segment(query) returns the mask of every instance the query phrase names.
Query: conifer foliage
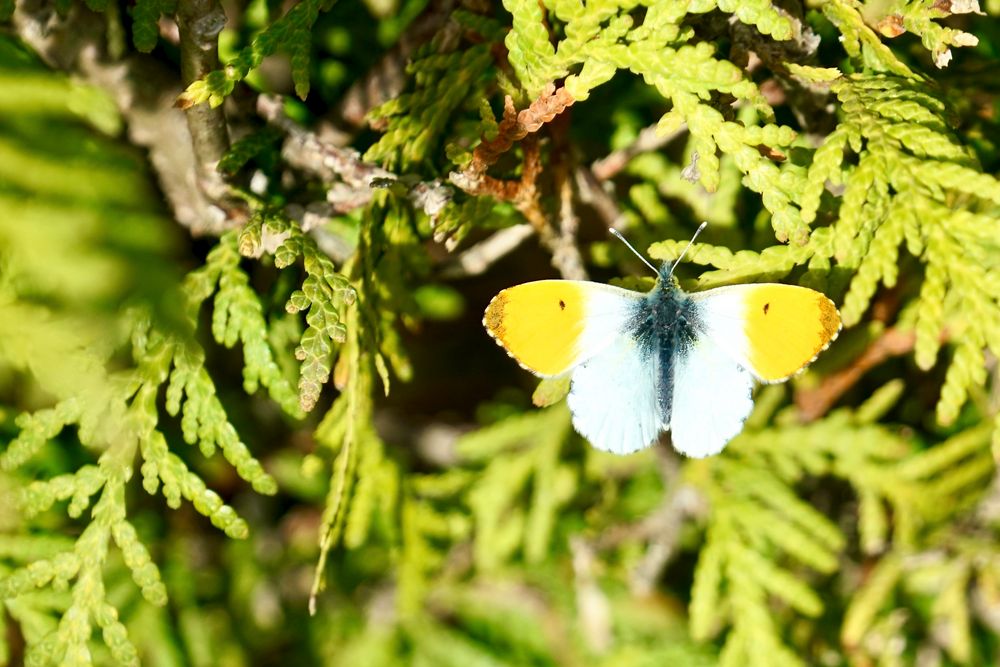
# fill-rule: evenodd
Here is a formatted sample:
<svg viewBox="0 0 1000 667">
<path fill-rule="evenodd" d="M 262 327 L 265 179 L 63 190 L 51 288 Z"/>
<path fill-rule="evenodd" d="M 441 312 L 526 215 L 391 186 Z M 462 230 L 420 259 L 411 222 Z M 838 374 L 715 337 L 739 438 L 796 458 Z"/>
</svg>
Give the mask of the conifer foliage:
<svg viewBox="0 0 1000 667">
<path fill-rule="evenodd" d="M 1000 486 L 1000 2 L 990 1 L 412 0 L 221 4 L 215 0 L 0 0 L 0 510 L 0 664 L 659 665 L 986 665 L 1000 662 Z M 709 228 L 686 252 L 677 273 L 686 290 L 762 280 L 807 285 L 836 300 L 846 328 L 830 350 L 789 384 L 761 387 L 745 430 L 717 457 L 683 460 L 665 442 L 626 458 L 595 451 L 572 430 L 565 378 L 535 382 L 493 347 L 478 323 L 482 308 L 496 289 L 537 278 L 598 276 L 639 290 L 632 257 L 603 233 L 614 226 L 661 261 L 676 261 L 702 219 Z"/>
</svg>

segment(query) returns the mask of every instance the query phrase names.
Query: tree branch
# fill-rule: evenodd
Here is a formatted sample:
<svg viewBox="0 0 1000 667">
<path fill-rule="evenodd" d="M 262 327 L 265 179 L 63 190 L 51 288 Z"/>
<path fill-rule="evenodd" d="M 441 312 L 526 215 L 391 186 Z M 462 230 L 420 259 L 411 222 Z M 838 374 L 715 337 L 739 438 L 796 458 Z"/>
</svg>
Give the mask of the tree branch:
<svg viewBox="0 0 1000 667">
<path fill-rule="evenodd" d="M 554 118 L 551 127 L 552 147 L 550 152 L 554 186 L 558 199 L 559 232 L 553 252 L 552 262 L 565 278 L 584 280 L 588 278 L 583 258 L 577 242 L 580 221 L 575 209 L 574 194 L 574 184 L 571 175 L 573 156 L 569 140 L 569 111 Z"/>
<path fill-rule="evenodd" d="M 18 34 L 49 65 L 75 74 L 85 81 L 105 91 L 115 103 L 126 122 L 129 141 L 146 149 L 162 190 L 178 223 L 187 228 L 192 235 L 219 234 L 243 221 L 240 210 L 223 210 L 198 187 L 194 176 L 196 163 L 189 132 L 183 113 L 173 105 L 182 89 L 175 73 L 150 56 L 133 54 L 120 61 L 110 62 L 103 48 L 108 43 L 106 18 L 74 3 L 65 17 L 58 16 L 46 0 L 26 0 L 17 4 L 13 20 Z"/>
<path fill-rule="evenodd" d="M 218 54 L 218 37 L 226 22 L 226 16 L 217 0 L 179 0 L 176 15 L 179 32 L 183 85 L 188 85 L 213 71 L 220 69 Z M 222 106 L 214 108 L 205 103 L 186 107 L 185 112 L 194 150 L 198 175 L 198 186 L 211 200 L 222 201 L 227 198 L 229 189 L 222 175 L 217 170 L 218 163 L 229 149 L 230 144 L 225 114 Z"/>
<path fill-rule="evenodd" d="M 556 88 L 553 84 L 549 84 L 539 97 L 527 108 L 517 112 L 510 96 L 506 96 L 503 118 L 498 127 L 497 137 L 489 140 L 483 140 L 475 149 L 470 163 L 460 172 L 451 172 L 450 179 L 453 183 L 467 192 L 477 195 L 487 194 L 507 200 L 513 199 L 500 181 L 485 176 L 487 169 L 491 166 L 516 143 L 537 132 L 557 115 L 572 105 L 574 101 L 565 88 Z"/>
<path fill-rule="evenodd" d="M 634 141 L 624 148 L 613 151 L 603 158 L 597 160 L 591 165 L 591 170 L 595 178 L 599 181 L 604 181 L 614 177 L 635 157 L 643 153 L 656 151 L 665 146 L 686 132 L 687 126 L 683 125 L 671 132 L 662 135 L 658 133 L 658 126 L 655 124 L 642 129 Z"/>
<path fill-rule="evenodd" d="M 889 358 L 906 354 L 913 348 L 916 336 L 913 332 L 889 328 L 846 368 L 827 376 L 817 388 L 798 390 L 795 395 L 795 403 L 799 410 L 800 418 L 803 422 L 809 422 L 819 418 L 826 414 L 836 401 L 864 376 L 866 372 Z"/>
<path fill-rule="evenodd" d="M 284 131 L 287 136 L 282 151 L 282 157 L 292 166 L 318 178 L 327 186 L 327 208 L 312 203 L 307 208 L 317 212 L 327 210 L 330 215 L 342 214 L 366 205 L 371 201 L 375 188 L 399 188 L 399 194 L 406 196 L 414 206 L 434 219 L 451 199 L 453 189 L 437 180 L 424 182 L 411 175 L 399 175 L 362 160 L 359 152 L 351 148 L 342 148 L 322 139 L 318 135 L 303 128 L 284 114 L 284 101 L 280 96 L 260 95 L 257 100 L 257 111 L 267 122 Z"/>
<path fill-rule="evenodd" d="M 341 148 L 324 141 L 315 134 L 305 129 L 284 114 L 284 98 L 274 95 L 260 95 L 257 100 L 257 111 L 268 123 L 284 131 L 287 136 L 281 155 L 291 165 L 318 178 L 327 184 L 340 182 L 354 190 L 363 191 L 368 197 L 361 205 L 371 198 L 371 182 L 375 179 L 396 179 L 395 174 L 362 160 L 359 152 L 350 148 Z"/>
<path fill-rule="evenodd" d="M 517 248 L 521 243 L 534 234 L 534 228 L 528 224 L 521 224 L 499 230 L 486 239 L 469 248 L 458 255 L 454 262 L 441 271 L 442 278 L 455 278 L 476 276 L 484 273 L 496 262 Z"/>
<path fill-rule="evenodd" d="M 573 104 L 574 100 L 565 89 L 550 84 L 529 107 L 517 112 L 510 96 L 506 97 L 503 118 L 499 124 L 496 138 L 483 140 L 475 149 L 468 165 L 460 172 L 452 172 L 449 177 L 452 183 L 474 196 L 491 196 L 499 200 L 512 202 L 533 227 L 544 247 L 552 254 L 553 264 L 566 279 L 583 279 L 587 276 L 573 238 L 570 243 L 571 249 L 554 230 L 542 208 L 537 183 L 542 170 L 540 145 L 537 132 Z M 487 175 L 486 171 L 518 141 L 522 142 L 523 156 L 521 177 L 518 181 L 497 179 Z M 571 224 L 567 231 L 576 234 Z"/>
<path fill-rule="evenodd" d="M 624 228 L 625 218 L 614 196 L 605 189 L 604 184 L 596 178 L 591 168 L 578 165 L 574 171 L 575 180 L 581 201 L 591 207 L 600 216 L 605 227 L 613 228 L 621 232 Z"/>
<path fill-rule="evenodd" d="M 603 653 L 610 649 L 613 641 L 611 605 L 597 582 L 596 569 L 596 559 L 593 547 L 582 537 L 574 536 L 569 541 L 574 579 L 575 594 L 578 619 L 588 646 L 594 652 Z"/>
</svg>

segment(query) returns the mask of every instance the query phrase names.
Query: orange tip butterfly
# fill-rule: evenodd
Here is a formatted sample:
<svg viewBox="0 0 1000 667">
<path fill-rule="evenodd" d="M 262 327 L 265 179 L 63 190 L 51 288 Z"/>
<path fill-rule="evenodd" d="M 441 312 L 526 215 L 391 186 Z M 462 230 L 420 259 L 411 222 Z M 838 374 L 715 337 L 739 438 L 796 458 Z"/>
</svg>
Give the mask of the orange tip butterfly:
<svg viewBox="0 0 1000 667">
<path fill-rule="evenodd" d="M 784 381 L 807 366 L 836 338 L 842 322 L 834 303 L 817 291 L 798 286 L 771 283 L 732 285 L 688 294 L 678 287 L 672 273 L 680 259 L 656 270 L 614 230 L 610 230 L 659 275 L 655 287 L 645 294 L 603 284 L 583 281 L 547 280 L 526 283 L 502 290 L 489 303 L 482 321 L 488 332 L 522 367 L 541 377 L 572 375 L 568 403 L 575 429 L 596 448 L 619 454 L 628 454 L 655 443 L 663 431 L 670 430 L 674 448 L 688 456 L 699 458 L 717 454 L 739 433 L 754 404 L 751 395 L 755 379 L 767 383 Z"/>
</svg>

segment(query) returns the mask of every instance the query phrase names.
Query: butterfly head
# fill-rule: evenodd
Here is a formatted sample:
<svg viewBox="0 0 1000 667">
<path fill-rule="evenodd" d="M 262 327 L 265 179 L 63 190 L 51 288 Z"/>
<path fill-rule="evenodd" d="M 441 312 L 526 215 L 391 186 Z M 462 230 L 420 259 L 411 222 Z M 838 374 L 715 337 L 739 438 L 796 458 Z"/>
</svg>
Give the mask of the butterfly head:
<svg viewBox="0 0 1000 667">
<path fill-rule="evenodd" d="M 664 262 L 658 271 L 657 285 L 661 286 L 665 289 L 675 288 L 679 288 L 679 282 L 674 273 L 676 266 L 676 262 Z"/>
</svg>

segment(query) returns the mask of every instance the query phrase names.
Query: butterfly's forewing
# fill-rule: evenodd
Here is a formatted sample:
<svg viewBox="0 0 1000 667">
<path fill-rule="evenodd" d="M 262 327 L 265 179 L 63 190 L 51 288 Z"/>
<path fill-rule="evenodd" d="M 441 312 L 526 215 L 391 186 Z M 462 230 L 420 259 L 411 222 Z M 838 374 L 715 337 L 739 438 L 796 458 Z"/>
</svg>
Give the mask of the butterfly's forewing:
<svg viewBox="0 0 1000 667">
<path fill-rule="evenodd" d="M 779 284 L 745 284 L 724 287 L 690 294 L 698 306 L 699 324 L 702 332 L 757 378 L 765 382 L 778 382 L 786 379 L 805 367 L 836 338 L 841 326 L 840 316 L 832 301 L 819 292 L 799 286 Z"/>
<path fill-rule="evenodd" d="M 642 294 L 603 284 L 583 281 L 544 280 L 518 285 L 501 291 L 488 305 L 483 322 L 490 335 L 514 358 L 524 367 L 537 375 L 549 377 L 562 375 L 600 352 L 627 327 L 638 304 L 642 302 Z"/>
</svg>

